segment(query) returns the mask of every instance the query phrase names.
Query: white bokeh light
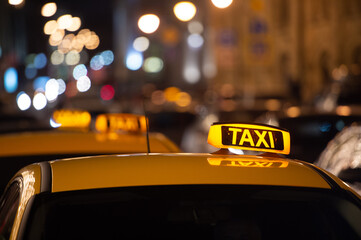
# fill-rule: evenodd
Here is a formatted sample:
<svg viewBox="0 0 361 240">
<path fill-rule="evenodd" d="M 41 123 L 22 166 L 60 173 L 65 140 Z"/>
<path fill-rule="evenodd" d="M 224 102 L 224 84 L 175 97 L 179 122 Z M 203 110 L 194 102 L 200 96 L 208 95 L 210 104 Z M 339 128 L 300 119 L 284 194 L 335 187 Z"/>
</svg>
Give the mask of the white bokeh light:
<svg viewBox="0 0 361 240">
<path fill-rule="evenodd" d="M 57 80 L 59 87 L 58 95 L 60 95 L 64 93 L 66 89 L 66 84 L 64 80 L 62 79 L 57 79 Z"/>
<path fill-rule="evenodd" d="M 45 86 L 45 95 L 47 99 L 47 100 L 51 102 L 56 100 L 58 96 L 59 92 L 59 84 L 57 80 L 55 79 L 51 79 L 49 80 L 48 80 Z"/>
<path fill-rule="evenodd" d="M 43 92 L 37 92 L 34 96 L 33 101 L 33 105 L 36 110 L 41 110 L 46 107 L 47 103 L 47 99 Z"/>
<path fill-rule="evenodd" d="M 18 108 L 22 111 L 24 111 L 30 108 L 31 104 L 31 98 L 26 93 L 22 91 L 23 92 L 20 92 L 17 96 L 17 102 Z"/>
<path fill-rule="evenodd" d="M 80 64 L 76 66 L 75 66 L 73 70 L 73 75 L 74 79 L 77 79 L 77 81 L 80 77 L 85 76 L 87 75 L 88 71 L 85 65 L 84 64 Z"/>
<path fill-rule="evenodd" d="M 197 67 L 193 66 L 187 66 L 184 71 L 183 73 L 184 77 L 187 82 L 192 84 L 197 83 L 200 79 L 201 75 L 199 69 Z"/>
<path fill-rule="evenodd" d="M 218 8 L 222 8 L 222 9 L 227 7 L 231 5 L 233 1 L 234 0 L 212 0 L 212 2 L 214 5 L 215 6 Z"/>
<path fill-rule="evenodd" d="M 85 92 L 89 90 L 91 86 L 91 82 L 88 76 L 83 76 L 78 79 L 80 80 L 77 80 L 77 84 L 76 85 L 79 92 Z"/>
<path fill-rule="evenodd" d="M 188 45 L 193 48 L 199 48 L 203 45 L 204 41 L 203 37 L 199 34 L 192 34 L 188 36 L 187 41 Z"/>
<path fill-rule="evenodd" d="M 141 53 L 137 52 L 132 52 L 128 54 L 126 60 L 126 64 L 127 68 L 134 71 L 140 69 L 143 63 L 143 57 Z"/>
<path fill-rule="evenodd" d="M 176 4 L 173 9 L 175 15 L 179 20 L 184 21 L 188 21 L 192 19 L 195 15 L 197 11 L 197 9 L 193 3 L 185 1 L 184 1 Z"/>
<path fill-rule="evenodd" d="M 141 31 L 148 34 L 155 32 L 158 28 L 160 24 L 160 20 L 159 17 L 153 14 L 148 14 L 141 16 L 138 21 L 138 26 Z"/>
<path fill-rule="evenodd" d="M 147 50 L 149 46 L 150 43 L 148 38 L 144 37 L 139 37 L 134 40 L 133 45 L 134 49 L 140 52 L 143 52 Z"/>
</svg>

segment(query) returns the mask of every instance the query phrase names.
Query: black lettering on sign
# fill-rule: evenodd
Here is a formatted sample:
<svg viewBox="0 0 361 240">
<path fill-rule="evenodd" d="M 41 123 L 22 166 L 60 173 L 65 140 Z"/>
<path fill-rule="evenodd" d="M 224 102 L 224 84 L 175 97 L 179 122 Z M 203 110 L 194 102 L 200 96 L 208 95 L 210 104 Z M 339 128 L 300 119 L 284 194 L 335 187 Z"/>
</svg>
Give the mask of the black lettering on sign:
<svg viewBox="0 0 361 240">
<path fill-rule="evenodd" d="M 242 128 L 236 127 L 222 126 L 222 144 L 230 146 L 240 146 L 254 148 L 269 149 L 282 150 L 284 149 L 284 145 L 282 132 L 276 131 L 256 129 Z"/>
</svg>

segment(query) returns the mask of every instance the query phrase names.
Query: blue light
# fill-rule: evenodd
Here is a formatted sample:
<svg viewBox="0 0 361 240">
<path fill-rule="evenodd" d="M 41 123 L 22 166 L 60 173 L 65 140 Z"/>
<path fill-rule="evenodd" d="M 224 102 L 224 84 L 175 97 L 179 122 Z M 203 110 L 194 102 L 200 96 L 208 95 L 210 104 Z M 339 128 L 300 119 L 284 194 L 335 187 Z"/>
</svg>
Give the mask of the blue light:
<svg viewBox="0 0 361 240">
<path fill-rule="evenodd" d="M 126 64 L 127 68 L 134 71 L 140 69 L 143 63 L 143 57 L 141 53 L 137 52 L 132 52 L 128 54 L 126 58 Z"/>
<path fill-rule="evenodd" d="M 45 91 L 45 86 L 47 82 L 50 78 L 51 77 L 45 76 L 42 76 L 38 77 L 34 80 L 33 85 L 34 90 L 43 91 Z"/>
<path fill-rule="evenodd" d="M 32 79 L 36 76 L 37 72 L 37 70 L 33 64 L 30 64 L 26 66 L 25 71 L 25 75 L 27 79 Z"/>
<path fill-rule="evenodd" d="M 94 70 L 99 70 L 103 68 L 104 66 L 104 61 L 103 57 L 99 55 L 95 55 L 94 58 L 93 56 L 90 62 L 90 67 Z"/>
<path fill-rule="evenodd" d="M 15 92 L 18 86 L 18 74 L 15 68 L 9 68 L 5 71 L 4 76 L 4 85 L 5 89 L 8 93 L 12 93 Z"/>
<path fill-rule="evenodd" d="M 110 50 L 108 50 L 103 52 L 99 55 L 102 57 L 103 57 L 104 62 L 104 66 L 105 64 L 106 66 L 111 64 L 114 60 L 114 55 L 112 51 Z"/>
<path fill-rule="evenodd" d="M 339 131 L 341 131 L 345 126 L 345 124 L 343 120 L 338 120 L 340 121 L 337 121 L 336 125 L 336 129 Z"/>
<path fill-rule="evenodd" d="M 321 132 L 329 132 L 331 128 L 332 125 L 330 123 L 326 122 L 325 122 L 321 124 L 320 129 Z"/>
<path fill-rule="evenodd" d="M 41 69 L 45 67 L 47 63 L 47 58 L 45 54 L 44 53 L 40 53 L 39 55 L 38 53 L 34 59 L 34 66 L 39 69 Z"/>
<path fill-rule="evenodd" d="M 86 76 L 88 71 L 87 70 L 86 66 L 84 64 L 80 64 L 76 66 L 73 70 L 73 75 L 74 79 L 78 80 L 80 77 L 85 76 Z"/>
</svg>

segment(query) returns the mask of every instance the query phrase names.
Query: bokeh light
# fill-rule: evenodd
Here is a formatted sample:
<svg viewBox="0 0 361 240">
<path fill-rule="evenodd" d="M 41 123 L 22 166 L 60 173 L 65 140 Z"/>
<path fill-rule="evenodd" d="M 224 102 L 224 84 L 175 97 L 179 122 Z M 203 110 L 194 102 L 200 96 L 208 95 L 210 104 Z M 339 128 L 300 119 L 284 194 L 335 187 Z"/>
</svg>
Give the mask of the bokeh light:
<svg viewBox="0 0 361 240">
<path fill-rule="evenodd" d="M 100 44 L 100 40 L 98 36 L 97 34 L 96 36 L 96 33 L 91 31 L 90 33 L 90 37 L 88 41 L 84 44 L 87 49 L 92 50 L 96 49 L 99 45 Z"/>
<path fill-rule="evenodd" d="M 336 111 L 337 114 L 341 116 L 350 116 L 352 113 L 351 107 L 347 106 L 337 106 Z"/>
<path fill-rule="evenodd" d="M 143 57 L 141 53 L 137 52 L 131 52 L 127 55 L 126 60 L 126 64 L 127 68 L 134 71 L 140 69 L 143 63 Z"/>
<path fill-rule="evenodd" d="M 20 110 L 23 111 L 24 111 L 30 108 L 31 104 L 31 99 L 27 93 L 26 95 L 26 93 L 22 91 L 18 93 L 16 101 L 17 101 L 17 105 Z"/>
<path fill-rule="evenodd" d="M 78 80 L 80 77 L 85 76 L 87 75 L 88 71 L 85 65 L 84 64 L 80 64 L 76 66 L 75 66 L 73 70 L 73 75 L 74 79 Z"/>
<path fill-rule="evenodd" d="M 188 45 L 192 48 L 199 48 L 203 45 L 204 41 L 203 37 L 199 34 L 195 33 L 194 34 L 190 34 L 187 39 L 187 41 Z"/>
<path fill-rule="evenodd" d="M 33 64 L 28 64 L 25 69 L 25 77 L 28 79 L 32 79 L 36 76 L 38 71 Z"/>
<path fill-rule="evenodd" d="M 18 84 L 18 73 L 16 69 L 12 67 L 6 70 L 4 74 L 4 85 L 6 92 L 11 93 L 15 92 L 17 90 Z"/>
<path fill-rule="evenodd" d="M 204 28 L 201 22 L 197 21 L 191 21 L 190 23 L 189 21 L 187 28 L 188 26 L 188 29 L 189 33 L 194 34 L 201 34 L 203 32 Z"/>
<path fill-rule="evenodd" d="M 176 101 L 175 101 L 178 106 L 182 107 L 186 107 L 190 105 L 192 101 L 192 98 L 188 93 L 184 92 L 180 92 L 178 93 L 177 93 L 176 97 Z"/>
<path fill-rule="evenodd" d="M 57 19 L 57 21 L 59 29 L 66 29 L 70 27 L 72 23 L 72 16 L 70 14 L 66 14 L 61 16 Z"/>
<path fill-rule="evenodd" d="M 10 0 L 7 2 L 11 5 L 19 5 L 23 3 L 25 1 L 21 0 Z"/>
<path fill-rule="evenodd" d="M 58 85 L 59 85 L 58 94 L 59 95 L 63 94 L 66 90 L 66 84 L 64 80 L 62 79 L 57 79 Z"/>
<path fill-rule="evenodd" d="M 96 70 L 96 71 L 102 69 L 104 66 L 104 60 L 102 56 L 100 55 L 97 55 L 93 56 L 90 62 L 90 65 L 91 69 Z"/>
<path fill-rule="evenodd" d="M 83 76 L 78 79 L 80 80 L 77 80 L 76 86 L 79 92 L 84 92 L 88 91 L 91 87 L 91 81 L 88 76 Z"/>
<path fill-rule="evenodd" d="M 58 28 L 58 24 L 57 21 L 53 20 L 51 20 L 47 22 L 44 26 L 43 30 L 46 35 L 50 35 L 56 32 Z"/>
<path fill-rule="evenodd" d="M 160 72 L 163 68 L 163 64 L 164 66 L 162 59 L 161 59 L 157 57 L 150 57 L 146 59 L 145 59 L 143 67 L 144 71 L 150 73 L 156 73 Z"/>
<path fill-rule="evenodd" d="M 36 110 L 41 110 L 45 108 L 47 104 L 47 100 L 46 97 L 43 92 L 36 92 L 33 98 L 33 105 Z"/>
<path fill-rule="evenodd" d="M 301 111 L 299 107 L 297 106 L 293 106 L 289 107 L 286 111 L 287 116 L 288 116 L 292 118 L 298 117 L 301 113 Z"/>
<path fill-rule="evenodd" d="M 36 78 L 33 82 L 33 89 L 37 91 L 45 91 L 45 86 L 47 82 L 50 78 L 47 76 L 40 76 Z"/>
<path fill-rule="evenodd" d="M 175 102 L 177 99 L 177 95 L 180 91 L 181 92 L 179 88 L 175 87 L 169 87 L 164 90 L 164 96 L 167 101 L 171 102 Z"/>
<path fill-rule="evenodd" d="M 192 19 L 195 15 L 197 10 L 194 4 L 190 2 L 184 1 L 185 2 L 180 2 L 175 5 L 173 9 L 175 15 L 179 20 L 184 21 L 188 21 Z"/>
<path fill-rule="evenodd" d="M 63 53 L 62 53 L 57 50 L 55 50 L 51 55 L 50 60 L 53 65 L 58 65 L 63 63 L 64 59 L 65 58 Z"/>
<path fill-rule="evenodd" d="M 212 3 L 218 8 L 222 8 L 220 9 L 226 8 L 232 4 L 233 0 L 212 0 Z"/>
<path fill-rule="evenodd" d="M 149 39 L 143 36 L 141 37 L 139 37 L 134 40 L 133 44 L 133 48 L 138 51 L 141 52 L 142 52 L 146 51 L 149 47 L 150 44 Z"/>
<path fill-rule="evenodd" d="M 201 75 L 200 71 L 196 66 L 190 65 L 188 66 L 186 66 L 183 73 L 184 78 L 187 82 L 192 84 L 197 83 L 200 79 Z"/>
<path fill-rule="evenodd" d="M 78 17 L 73 17 L 71 21 L 70 27 L 69 25 L 66 29 L 67 30 L 73 32 L 78 30 L 81 26 L 81 19 Z"/>
<path fill-rule="evenodd" d="M 108 101 L 113 99 L 115 95 L 115 90 L 113 86 L 111 85 L 105 85 L 101 88 L 100 93 L 100 95 L 102 99 L 103 100 Z"/>
<path fill-rule="evenodd" d="M 141 16 L 138 21 L 138 26 L 141 31 L 145 33 L 150 34 L 156 31 L 158 28 L 160 24 L 160 20 L 158 16 L 154 14 L 147 14 L 142 16 Z"/>
<path fill-rule="evenodd" d="M 57 80 L 52 78 L 53 79 L 49 79 L 45 86 L 45 95 L 47 99 L 47 100 L 51 102 L 56 100 L 58 96 L 59 90 L 59 84 Z"/>
<path fill-rule="evenodd" d="M 42 7 L 41 12 L 42 16 L 46 17 L 50 17 L 54 15 L 55 14 L 57 10 L 57 6 L 56 3 L 52 2 L 48 2 L 50 3 L 47 3 Z"/>
<path fill-rule="evenodd" d="M 70 52 L 66 54 L 65 61 L 67 65 L 72 65 L 70 66 L 78 64 L 80 60 L 80 55 L 77 51 L 74 50 L 70 51 Z"/>
<path fill-rule="evenodd" d="M 164 92 L 160 90 L 158 90 L 154 91 L 151 95 L 151 102 L 156 105 L 161 105 L 165 103 L 166 101 L 165 97 Z"/>
<path fill-rule="evenodd" d="M 103 59 L 104 65 L 107 66 L 113 63 L 114 59 L 114 53 L 110 50 L 105 50 L 107 51 L 103 51 L 100 55 Z"/>
<path fill-rule="evenodd" d="M 62 40 L 65 35 L 65 31 L 62 29 L 57 29 L 55 32 L 50 35 L 49 40 L 49 44 L 52 46 L 57 46 L 61 44 L 62 42 Z"/>
<path fill-rule="evenodd" d="M 34 65 L 37 69 L 41 69 L 45 67 L 47 63 L 47 58 L 45 54 L 44 53 L 40 53 L 36 55 L 34 59 Z"/>
</svg>

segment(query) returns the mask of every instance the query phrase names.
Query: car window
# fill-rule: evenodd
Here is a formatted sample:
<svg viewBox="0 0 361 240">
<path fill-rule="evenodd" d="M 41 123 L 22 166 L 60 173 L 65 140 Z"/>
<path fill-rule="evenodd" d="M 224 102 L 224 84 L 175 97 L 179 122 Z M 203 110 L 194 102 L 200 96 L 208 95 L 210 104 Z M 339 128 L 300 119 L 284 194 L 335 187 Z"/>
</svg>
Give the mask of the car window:
<svg viewBox="0 0 361 240">
<path fill-rule="evenodd" d="M 0 238 L 1 240 L 5 239 L 9 239 L 19 204 L 20 196 L 20 182 L 16 181 L 17 182 L 12 183 L 3 196 L 1 200 L 0 207 Z"/>
<path fill-rule="evenodd" d="M 119 188 L 103 190 L 79 191 L 51 194 L 42 194 L 36 197 L 30 219 L 31 224 L 26 229 L 26 239 L 359 239 L 361 232 L 359 224 L 361 220 L 361 209 L 351 202 L 335 195 L 330 191 L 313 189 L 257 186 L 249 187 L 231 186 L 196 185 L 192 186 L 174 186 Z"/>
</svg>

